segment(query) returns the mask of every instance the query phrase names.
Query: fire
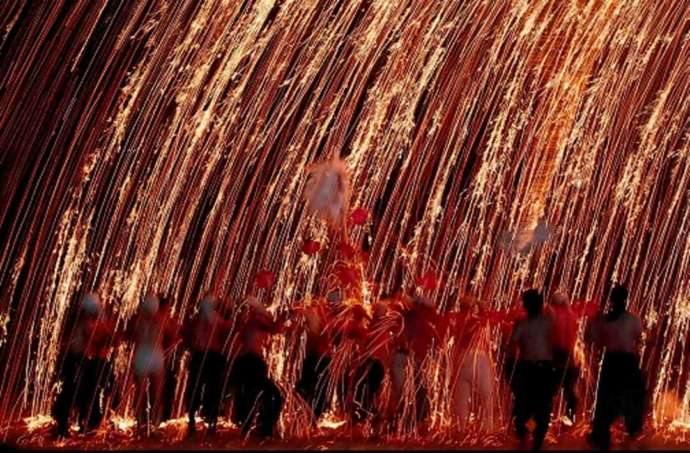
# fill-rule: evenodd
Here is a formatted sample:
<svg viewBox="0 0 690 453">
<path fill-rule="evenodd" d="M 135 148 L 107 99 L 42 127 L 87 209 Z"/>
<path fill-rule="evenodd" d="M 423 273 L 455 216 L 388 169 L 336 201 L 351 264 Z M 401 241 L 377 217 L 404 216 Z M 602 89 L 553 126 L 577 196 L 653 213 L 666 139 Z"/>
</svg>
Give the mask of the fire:
<svg viewBox="0 0 690 453">
<path fill-rule="evenodd" d="M 32 432 L 41 429 L 53 424 L 53 418 L 49 415 L 35 415 L 37 416 L 27 417 L 23 419 L 26 426 L 27 431 Z"/>
<path fill-rule="evenodd" d="M 325 413 L 319 421 L 317 426 L 321 429 L 335 430 L 347 423 L 346 419 L 342 417 L 338 417 L 333 411 L 329 411 Z"/>
<path fill-rule="evenodd" d="M 328 286 L 337 240 L 327 226 L 308 214 L 301 202 L 310 165 L 337 155 L 349 169 L 353 205 L 368 209 L 368 221 L 352 230 L 349 244 L 369 244 L 369 259 L 356 268 L 363 281 L 356 290 L 367 312 L 380 295 L 415 281 L 420 269 L 436 268 L 442 282 L 429 296 L 443 309 L 458 305 L 451 290 L 482 295 L 491 310 L 509 310 L 522 288 L 560 286 L 573 298 L 602 299 L 611 279 L 629 283 L 631 309 L 643 318 L 649 339 L 642 360 L 663 429 L 687 424 L 690 314 L 690 97 L 688 19 L 690 3 L 675 0 L 485 1 L 481 0 L 259 1 L 128 2 L 55 0 L 50 2 L 21 2 L 0 17 L 1 56 L 9 61 L 0 78 L 0 232 L 0 415 L 9 420 L 28 420 L 26 429 L 40 429 L 59 389 L 60 347 L 77 297 L 96 289 L 119 327 L 124 326 L 147 290 L 169 293 L 176 318 L 187 318 L 204 292 L 213 289 L 223 298 L 239 301 L 251 292 L 254 274 L 268 268 L 278 276 L 274 291 L 261 293 L 273 313 L 281 313 L 299 299 L 320 295 Z M 287 397 L 280 429 L 296 432 L 300 406 L 292 391 L 300 366 L 301 338 L 277 337 L 268 352 L 271 374 Z M 433 430 L 451 426 L 447 393 L 451 381 L 442 364 L 429 362 L 419 374 L 430 390 Z M 587 378 L 581 381 L 582 407 L 592 407 L 598 359 L 579 343 L 577 354 Z M 124 346 L 111 352 L 118 386 L 130 383 L 131 350 Z M 110 418 L 120 431 L 132 430 L 127 397 Z M 504 360 L 501 332 L 495 328 L 486 334 L 495 364 Z M 308 236 L 325 245 L 320 252 L 306 258 L 300 246 Z M 510 392 L 504 391 L 496 409 L 505 417 Z M 181 416 L 184 385 L 177 385 L 176 416 Z M 342 421 L 329 414 L 323 427 L 341 426 Z"/>
</svg>

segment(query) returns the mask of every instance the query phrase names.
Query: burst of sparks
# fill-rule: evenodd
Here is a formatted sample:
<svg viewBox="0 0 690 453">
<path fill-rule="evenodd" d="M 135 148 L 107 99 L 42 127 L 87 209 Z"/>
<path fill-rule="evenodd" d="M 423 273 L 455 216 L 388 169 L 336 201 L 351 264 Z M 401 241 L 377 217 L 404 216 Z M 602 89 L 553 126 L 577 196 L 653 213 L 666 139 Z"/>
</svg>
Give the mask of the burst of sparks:
<svg viewBox="0 0 690 453">
<path fill-rule="evenodd" d="M 672 426 L 686 426 L 690 411 L 688 336 L 690 325 L 690 64 L 690 3 L 671 0 L 549 1 L 372 0 L 366 1 L 231 0 L 40 2 L 21 0 L 0 6 L 0 176 L 0 346 L 1 350 L 0 414 L 11 420 L 26 416 L 40 424 L 54 397 L 59 343 L 74 296 L 96 288 L 121 327 L 134 312 L 141 296 L 151 289 L 171 294 L 176 317 L 185 318 L 208 289 L 235 300 L 250 292 L 255 271 L 268 267 L 279 275 L 270 306 L 273 312 L 326 287 L 324 276 L 336 258 L 329 250 L 309 259 L 300 252 L 301 239 L 310 236 L 327 245 L 325 226 L 306 215 L 300 199 L 309 165 L 332 154 L 344 157 L 351 171 L 354 204 L 372 210 L 372 223 L 352 231 L 353 244 L 371 237 L 371 258 L 359 269 L 365 278 L 360 291 L 366 305 L 433 265 L 446 282 L 487 299 L 492 309 L 509 309 L 521 287 L 558 285 L 577 298 L 601 298 L 609 279 L 628 282 L 632 309 L 643 317 L 654 341 L 645 349 L 643 365 L 651 374 L 654 405 L 670 392 L 678 395 L 680 410 Z M 291 391 L 299 369 L 302 337 L 278 336 L 269 349 L 269 369 L 287 396 L 280 427 L 284 434 L 293 429 L 301 403 Z M 448 377 L 441 351 L 422 370 L 431 394 L 433 428 L 449 427 Z M 542 218 L 549 227 L 549 240 L 522 253 L 502 247 L 503 238 L 534 230 Z M 597 361 L 578 349 L 587 371 L 585 408 L 591 405 Z M 125 346 L 114 351 L 118 382 L 125 382 L 132 352 Z M 456 304 L 444 284 L 432 296 L 440 308 Z M 343 348 L 333 362 L 336 374 L 344 372 L 351 349 Z M 493 344 L 493 358 L 500 362 L 502 349 Z"/>
</svg>

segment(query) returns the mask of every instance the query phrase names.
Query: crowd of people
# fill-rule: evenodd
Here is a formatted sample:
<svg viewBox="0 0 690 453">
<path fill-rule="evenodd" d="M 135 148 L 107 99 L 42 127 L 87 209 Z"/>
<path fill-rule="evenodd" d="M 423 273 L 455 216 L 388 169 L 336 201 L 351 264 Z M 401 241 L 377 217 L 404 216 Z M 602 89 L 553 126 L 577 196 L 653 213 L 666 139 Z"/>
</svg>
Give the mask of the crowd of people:
<svg viewBox="0 0 690 453">
<path fill-rule="evenodd" d="M 61 386 L 54 405 L 57 436 L 68 436 L 71 413 L 77 414 L 81 432 L 93 431 L 101 424 L 105 411 L 103 394 L 110 392 L 111 408 L 121 403 L 111 359 L 113 348 L 128 341 L 132 352 L 130 379 L 134 389 L 133 405 L 138 435 L 147 436 L 172 415 L 172 402 L 181 362 L 187 366 L 185 398 L 189 434 L 194 434 L 199 410 L 211 433 L 215 433 L 223 405 L 228 400 L 232 406 L 232 422 L 241 429 L 243 436 L 274 437 L 287 392 L 294 391 L 308 406 L 313 427 L 336 401 L 352 426 L 368 422 L 376 434 L 407 417 L 422 428 L 430 417 L 430 397 L 423 374 L 424 364 L 435 347 L 447 350 L 449 372 L 453 374 L 452 410 L 456 427 L 461 433 L 469 423 L 471 404 L 481 408 L 481 428 L 489 433 L 497 429 L 494 402 L 496 371 L 487 328 L 484 303 L 475 298 L 461 296 L 453 311 L 437 309 L 432 300 L 417 293 L 386 294 L 371 304 L 358 303 L 345 288 L 334 289 L 274 315 L 253 295 L 234 307 L 224 306 L 214 294 L 205 295 L 193 317 L 180 326 L 172 314 L 170 299 L 150 293 L 143 299 L 135 315 L 120 329 L 107 317 L 97 294 L 89 293 L 82 299 L 78 314 L 64 341 L 59 378 Z M 565 293 L 554 292 L 545 308 L 544 295 L 534 288 L 521 293 L 524 315 L 514 321 L 508 341 L 506 374 L 513 394 L 512 418 L 516 435 L 526 447 L 529 419 L 534 420 L 533 448 L 541 448 L 552 417 L 554 397 L 559 388 L 563 390 L 566 415 L 573 421 L 579 411 L 576 390 L 579 369 L 573 356 L 580 322 Z M 601 449 L 609 449 L 611 424 L 622 415 L 631 438 L 639 434 L 643 424 L 645 385 L 637 356 L 643 330 L 639 318 L 626 310 L 627 290 L 620 284 L 611 289 L 609 309 L 588 319 L 584 339 L 604 351 L 589 441 Z M 291 390 L 275 383 L 268 366 L 267 348 L 273 335 L 296 334 L 304 339 L 301 368 Z M 384 401 L 381 390 L 387 377 L 391 384 L 390 397 Z"/>
</svg>

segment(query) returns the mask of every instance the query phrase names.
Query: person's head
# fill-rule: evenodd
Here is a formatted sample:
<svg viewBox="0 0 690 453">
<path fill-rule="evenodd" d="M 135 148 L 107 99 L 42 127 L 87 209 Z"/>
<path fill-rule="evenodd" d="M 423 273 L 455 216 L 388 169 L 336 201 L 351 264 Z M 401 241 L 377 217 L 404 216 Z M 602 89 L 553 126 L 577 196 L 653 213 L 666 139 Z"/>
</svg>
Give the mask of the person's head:
<svg viewBox="0 0 690 453">
<path fill-rule="evenodd" d="M 423 296 L 419 294 L 415 294 L 412 298 L 412 303 L 413 301 L 414 306 L 423 309 L 433 309 L 434 305 L 431 299 L 427 297 Z"/>
<path fill-rule="evenodd" d="M 621 284 L 616 284 L 612 289 L 610 295 L 611 307 L 611 311 L 616 314 L 619 314 L 625 311 L 628 296 L 628 292 L 626 288 Z"/>
<path fill-rule="evenodd" d="M 199 312 L 203 317 L 208 318 L 212 318 L 216 312 L 218 305 L 218 301 L 217 297 L 213 294 L 209 293 L 201 300 L 199 308 Z"/>
<path fill-rule="evenodd" d="M 550 299 L 550 303 L 555 306 L 562 307 L 567 307 L 569 304 L 569 299 L 567 295 L 559 291 L 555 291 L 557 292 L 553 293 Z"/>
<path fill-rule="evenodd" d="M 528 315 L 528 317 L 532 318 L 538 316 L 542 312 L 543 304 L 543 296 L 538 290 L 534 289 L 528 289 L 522 293 L 522 297 L 523 305 Z"/>
<path fill-rule="evenodd" d="M 473 296 L 465 294 L 459 297 L 459 303 L 458 308 L 460 312 L 476 314 L 480 312 L 483 302 L 479 299 Z"/>
<path fill-rule="evenodd" d="M 337 288 L 329 291 L 326 295 L 326 299 L 329 305 L 331 306 L 335 306 L 339 305 L 342 301 L 343 299 L 343 295 L 341 290 Z"/>
<path fill-rule="evenodd" d="M 81 305 L 81 308 L 86 315 L 92 317 L 97 317 L 101 312 L 101 305 L 99 296 L 96 293 L 90 292 L 83 297 Z"/>
<path fill-rule="evenodd" d="M 142 302 L 141 307 L 142 313 L 148 316 L 155 316 L 158 312 L 160 308 L 160 300 L 155 294 L 151 293 L 146 296 Z"/>
</svg>

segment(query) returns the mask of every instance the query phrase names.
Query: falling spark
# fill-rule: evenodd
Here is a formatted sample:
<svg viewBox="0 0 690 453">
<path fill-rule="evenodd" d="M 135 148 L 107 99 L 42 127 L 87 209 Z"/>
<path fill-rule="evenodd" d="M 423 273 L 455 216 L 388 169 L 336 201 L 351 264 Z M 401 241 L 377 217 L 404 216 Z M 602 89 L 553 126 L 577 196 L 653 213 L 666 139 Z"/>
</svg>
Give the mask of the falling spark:
<svg viewBox="0 0 690 453">
<path fill-rule="evenodd" d="M 336 254 L 326 250 L 335 242 L 301 202 L 310 167 L 334 155 L 342 157 L 349 170 L 353 204 L 371 210 L 372 223 L 351 229 L 352 244 L 370 243 L 370 258 L 357 266 L 364 279 L 360 291 L 367 308 L 383 292 L 410 285 L 419 271 L 435 268 L 444 282 L 432 295 L 437 307 L 453 308 L 457 303 L 447 285 L 486 298 L 491 309 L 509 310 L 521 288 L 560 286 L 574 298 L 603 299 L 610 280 L 625 281 L 629 285 L 631 310 L 643 317 L 650 340 L 642 358 L 656 405 L 670 392 L 680 400 L 677 420 L 660 428 L 686 426 L 690 411 L 688 336 L 690 325 L 690 76 L 690 3 L 669 0 L 537 1 L 383 0 L 359 1 L 233 0 L 34 2 L 22 0 L 0 10 L 0 236 L 0 413 L 3 419 L 44 421 L 55 395 L 60 345 L 76 298 L 97 289 L 119 327 L 124 326 L 147 290 L 166 292 L 180 321 L 191 314 L 204 293 L 214 289 L 223 299 L 240 300 L 252 291 L 253 275 L 262 268 L 275 271 L 279 279 L 267 305 L 274 314 L 326 290 Z M 270 372 L 287 397 L 279 430 L 294 433 L 302 404 L 293 391 L 303 352 L 303 337 L 288 334 L 277 336 L 267 350 Z M 449 379 L 440 347 L 418 374 L 430 390 L 433 428 L 450 430 Z M 579 342 L 578 353 L 587 377 L 581 384 L 587 408 L 594 400 L 598 362 Z M 118 385 L 127 382 L 132 348 L 118 347 L 112 353 Z M 354 350 L 347 343 L 334 358 L 335 375 L 343 375 Z M 320 256 L 305 257 L 300 248 L 305 236 L 325 244 Z M 496 328 L 484 334 L 497 364 L 504 358 Z M 110 420 L 128 420 L 124 402 Z M 505 247 L 505 238 L 520 238 L 518 247 Z M 506 398 L 495 403 L 505 418 Z M 181 402 L 184 386 L 178 384 L 176 400 Z M 381 396 L 391 393 L 387 379 Z M 533 241 L 535 230 L 548 233 Z"/>
</svg>

